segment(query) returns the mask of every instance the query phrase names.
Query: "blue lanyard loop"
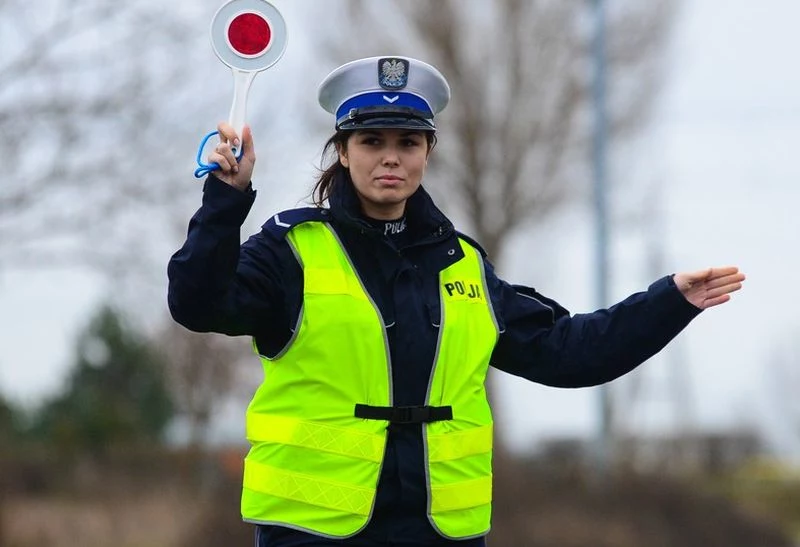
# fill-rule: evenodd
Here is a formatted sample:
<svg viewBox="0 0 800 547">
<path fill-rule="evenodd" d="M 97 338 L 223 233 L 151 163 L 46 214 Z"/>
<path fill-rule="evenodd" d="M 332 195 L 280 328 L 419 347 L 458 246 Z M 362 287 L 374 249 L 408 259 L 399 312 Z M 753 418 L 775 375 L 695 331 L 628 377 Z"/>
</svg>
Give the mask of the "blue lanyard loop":
<svg viewBox="0 0 800 547">
<path fill-rule="evenodd" d="M 215 162 L 209 163 L 208 164 L 203 162 L 202 158 L 205 147 L 210 138 L 220 133 L 216 130 L 207 134 L 202 140 L 199 146 L 196 158 L 196 162 L 198 167 L 194 172 L 194 176 L 197 178 L 201 178 L 211 172 L 220 168 L 219 164 Z M 235 160 L 239 161 L 243 154 L 243 150 L 244 146 L 241 146 Z"/>
</svg>

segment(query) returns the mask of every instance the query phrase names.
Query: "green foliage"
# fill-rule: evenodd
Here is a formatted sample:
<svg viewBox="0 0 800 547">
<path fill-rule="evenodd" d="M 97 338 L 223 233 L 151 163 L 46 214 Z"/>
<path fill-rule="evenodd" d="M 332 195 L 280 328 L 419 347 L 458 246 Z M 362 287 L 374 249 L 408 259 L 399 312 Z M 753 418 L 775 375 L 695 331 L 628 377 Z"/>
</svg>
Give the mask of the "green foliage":
<svg viewBox="0 0 800 547">
<path fill-rule="evenodd" d="M 0 395 L 0 448 L 9 445 L 17 438 L 19 433 L 18 426 L 18 410 L 14 408 L 10 402 Z"/>
<path fill-rule="evenodd" d="M 712 483 L 712 487 L 735 501 L 750 513 L 767 516 L 788 531 L 796 541 L 800 541 L 800 469 L 781 462 L 767 459 L 757 459 L 749 462 L 727 475 L 718 478 Z"/>
<path fill-rule="evenodd" d="M 34 436 L 68 450 L 87 450 L 97 453 L 114 446 L 159 442 L 166 427 L 173 415 L 173 405 L 165 384 L 163 360 L 144 336 L 125 324 L 122 317 L 110 307 L 103 306 L 78 338 L 74 364 L 64 392 L 45 404 L 39 413 L 32 429 Z"/>
</svg>

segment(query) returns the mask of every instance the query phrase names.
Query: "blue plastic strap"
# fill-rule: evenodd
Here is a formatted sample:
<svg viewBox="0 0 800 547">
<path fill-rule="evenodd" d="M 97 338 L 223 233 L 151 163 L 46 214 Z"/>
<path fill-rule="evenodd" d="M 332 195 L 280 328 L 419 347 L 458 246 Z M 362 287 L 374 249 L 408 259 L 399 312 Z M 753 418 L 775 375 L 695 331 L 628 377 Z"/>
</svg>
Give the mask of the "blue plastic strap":
<svg viewBox="0 0 800 547">
<path fill-rule="evenodd" d="M 197 153 L 196 160 L 198 167 L 194 172 L 194 176 L 197 178 L 201 178 L 211 172 L 220 168 L 219 163 L 213 162 L 208 164 L 203 162 L 202 158 L 205 147 L 209 139 L 214 136 L 220 133 L 217 131 L 212 131 L 205 136 L 201 142 Z M 240 148 L 238 156 L 236 156 L 236 160 L 239 161 L 243 154 L 243 146 Z"/>
</svg>

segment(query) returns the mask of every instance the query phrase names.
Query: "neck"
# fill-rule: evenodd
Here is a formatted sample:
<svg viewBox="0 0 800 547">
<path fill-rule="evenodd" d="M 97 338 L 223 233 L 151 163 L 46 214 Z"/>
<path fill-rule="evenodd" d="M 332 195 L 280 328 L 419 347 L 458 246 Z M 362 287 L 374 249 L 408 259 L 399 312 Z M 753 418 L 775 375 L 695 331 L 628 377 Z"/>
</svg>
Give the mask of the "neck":
<svg viewBox="0 0 800 547">
<path fill-rule="evenodd" d="M 399 219 L 404 216 L 406 203 L 406 199 L 399 203 L 379 204 L 367 202 L 362 199 L 361 204 L 362 213 L 366 216 L 373 219 L 378 220 L 390 221 Z"/>
</svg>

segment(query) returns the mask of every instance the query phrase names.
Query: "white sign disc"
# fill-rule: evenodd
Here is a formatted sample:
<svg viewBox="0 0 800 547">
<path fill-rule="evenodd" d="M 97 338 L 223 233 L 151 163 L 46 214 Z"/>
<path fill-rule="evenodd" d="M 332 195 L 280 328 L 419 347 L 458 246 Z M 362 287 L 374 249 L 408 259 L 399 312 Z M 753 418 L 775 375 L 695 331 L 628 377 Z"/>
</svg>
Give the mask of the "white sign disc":
<svg viewBox="0 0 800 547">
<path fill-rule="evenodd" d="M 278 61 L 285 51 L 287 39 L 286 24 L 279 11 L 265 0 L 231 0 L 219 8 L 211 23 L 211 38 L 213 49 L 221 61 L 233 69 L 245 72 L 258 72 L 266 69 Z"/>
</svg>

